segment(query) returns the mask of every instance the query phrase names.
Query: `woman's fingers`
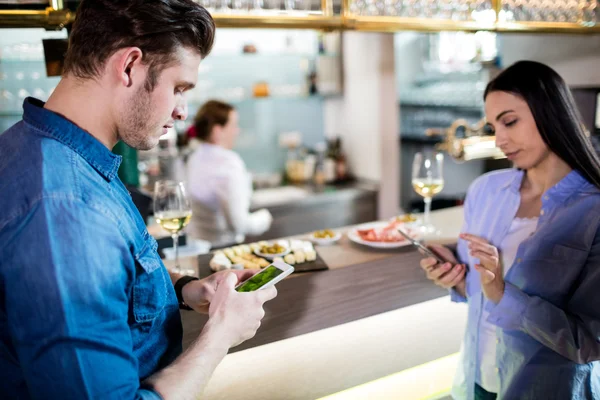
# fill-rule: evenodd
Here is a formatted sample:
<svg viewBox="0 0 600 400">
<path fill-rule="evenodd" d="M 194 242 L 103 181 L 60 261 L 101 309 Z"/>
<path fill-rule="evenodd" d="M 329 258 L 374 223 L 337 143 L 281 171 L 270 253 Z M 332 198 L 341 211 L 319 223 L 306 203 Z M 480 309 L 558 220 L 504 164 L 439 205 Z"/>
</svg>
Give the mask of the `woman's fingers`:
<svg viewBox="0 0 600 400">
<path fill-rule="evenodd" d="M 476 251 L 480 251 L 484 253 L 488 254 L 492 256 L 496 256 L 498 255 L 498 251 L 496 247 L 492 245 L 486 244 L 474 243 L 470 243 L 468 247 L 471 252 Z"/>
<path fill-rule="evenodd" d="M 460 234 L 460 238 L 469 242 L 471 243 L 490 244 L 487 240 L 475 235 L 470 234 L 466 233 L 462 233 L 464 234 Z"/>
<path fill-rule="evenodd" d="M 492 272 L 498 268 L 499 264 L 499 258 L 495 256 L 491 256 L 486 253 L 478 252 L 472 252 L 471 254 L 474 258 L 478 258 L 480 260 L 480 264 L 485 268 L 492 271 Z"/>
<path fill-rule="evenodd" d="M 450 288 L 455 286 L 464 279 L 466 268 L 463 264 L 459 265 L 455 265 L 449 272 L 442 276 L 440 278 L 436 283 L 445 288 Z"/>
<path fill-rule="evenodd" d="M 436 281 L 443 275 L 448 272 L 452 268 L 452 264 L 448 263 L 444 263 L 444 264 L 438 266 L 438 267 L 431 269 L 427 271 L 427 275 L 428 279 Z"/>
<path fill-rule="evenodd" d="M 486 285 L 492 282 L 496 277 L 496 275 L 491 271 L 485 268 L 481 265 L 476 263 L 475 268 L 480 274 L 482 284 Z"/>
</svg>

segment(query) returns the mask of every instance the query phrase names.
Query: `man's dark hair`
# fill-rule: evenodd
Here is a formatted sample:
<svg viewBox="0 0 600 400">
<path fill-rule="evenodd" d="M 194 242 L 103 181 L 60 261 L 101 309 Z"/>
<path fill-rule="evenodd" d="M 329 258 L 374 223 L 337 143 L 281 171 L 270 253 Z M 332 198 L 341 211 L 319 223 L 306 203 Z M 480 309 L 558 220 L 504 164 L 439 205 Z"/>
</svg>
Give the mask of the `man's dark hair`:
<svg viewBox="0 0 600 400">
<path fill-rule="evenodd" d="M 156 84 L 161 71 L 176 63 L 176 51 L 180 47 L 196 50 L 204 58 L 209 54 L 213 45 L 215 33 L 215 24 L 210 14 L 203 7 L 191 0 L 83 0 L 79 5 L 72 31 L 69 38 L 69 46 L 65 60 L 64 73 L 84 79 L 92 79 L 99 76 L 108 58 L 120 49 L 128 47 L 139 47 L 143 53 L 143 62 L 149 66 L 149 75 L 145 86 L 148 91 L 152 91 Z"/>
</svg>

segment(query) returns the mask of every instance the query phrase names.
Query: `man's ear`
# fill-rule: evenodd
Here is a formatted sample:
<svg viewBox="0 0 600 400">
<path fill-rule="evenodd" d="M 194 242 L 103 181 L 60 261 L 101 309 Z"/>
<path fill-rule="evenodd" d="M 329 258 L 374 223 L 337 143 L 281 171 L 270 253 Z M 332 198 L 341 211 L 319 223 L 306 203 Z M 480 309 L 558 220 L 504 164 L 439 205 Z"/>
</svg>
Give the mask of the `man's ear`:
<svg viewBox="0 0 600 400">
<path fill-rule="evenodd" d="M 130 47 L 121 49 L 111 56 L 109 60 L 108 70 L 112 71 L 118 82 L 126 87 L 130 87 L 139 82 L 140 81 L 145 81 L 147 72 L 147 67 L 142 62 L 143 52 L 137 47 Z"/>
</svg>

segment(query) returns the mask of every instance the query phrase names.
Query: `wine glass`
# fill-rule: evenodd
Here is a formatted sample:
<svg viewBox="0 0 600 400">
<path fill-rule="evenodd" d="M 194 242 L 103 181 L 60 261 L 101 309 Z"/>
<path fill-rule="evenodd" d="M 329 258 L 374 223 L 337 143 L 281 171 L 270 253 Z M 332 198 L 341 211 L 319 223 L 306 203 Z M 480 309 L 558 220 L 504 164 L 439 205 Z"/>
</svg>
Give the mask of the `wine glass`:
<svg viewBox="0 0 600 400">
<path fill-rule="evenodd" d="M 420 152 L 415 154 L 412 169 L 412 186 L 417 193 L 424 198 L 425 209 L 422 224 L 420 228 L 421 232 L 425 235 L 434 233 L 438 230 L 431 224 L 430 217 L 431 205 L 433 197 L 442 191 L 444 185 L 443 172 L 443 154 L 439 153 L 428 153 Z"/>
<path fill-rule="evenodd" d="M 192 213 L 190 203 L 186 196 L 185 188 L 183 183 L 169 180 L 160 180 L 155 183 L 154 198 L 154 213 L 157 223 L 164 229 L 170 233 L 173 240 L 173 245 L 175 253 L 175 266 L 172 272 L 193 275 L 195 271 L 182 271 L 179 265 L 178 252 L 178 240 L 180 232 L 191 220 Z"/>
</svg>

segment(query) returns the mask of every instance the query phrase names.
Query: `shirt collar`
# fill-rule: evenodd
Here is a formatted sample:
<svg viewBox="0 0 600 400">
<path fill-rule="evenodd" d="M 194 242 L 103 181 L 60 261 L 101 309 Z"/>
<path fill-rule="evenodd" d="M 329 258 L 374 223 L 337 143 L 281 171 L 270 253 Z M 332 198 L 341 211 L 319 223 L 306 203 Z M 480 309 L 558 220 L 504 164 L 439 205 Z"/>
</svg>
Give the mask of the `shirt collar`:
<svg viewBox="0 0 600 400">
<path fill-rule="evenodd" d="M 25 99 L 23 106 L 24 112 L 23 120 L 27 123 L 38 129 L 47 136 L 56 140 L 69 147 L 83 158 L 110 183 L 116 176 L 121 163 L 122 157 L 113 153 L 99 141 L 89 133 L 80 128 L 67 119 L 56 113 L 44 108 L 45 103 L 34 98 L 29 97 Z"/>
<path fill-rule="evenodd" d="M 555 185 L 544 193 L 543 200 L 553 199 L 555 201 L 563 201 L 575 193 L 582 190 L 592 189 L 594 188 L 581 173 L 575 170 L 573 170 L 568 174 Z M 508 189 L 515 193 L 519 193 L 525 171 L 518 169 L 513 178 L 504 184 L 501 188 L 504 189 Z"/>
<path fill-rule="evenodd" d="M 504 184 L 501 188 L 502 189 L 509 189 L 513 192 L 515 193 L 519 193 L 522 182 L 524 175 L 524 171 L 519 169 L 515 169 L 515 173 L 513 177 Z"/>
<path fill-rule="evenodd" d="M 593 185 L 587 181 L 587 180 L 578 170 L 573 170 L 545 193 L 544 198 L 550 198 L 556 201 L 564 201 L 572 195 L 583 190 L 589 189 L 593 189 Z"/>
</svg>

